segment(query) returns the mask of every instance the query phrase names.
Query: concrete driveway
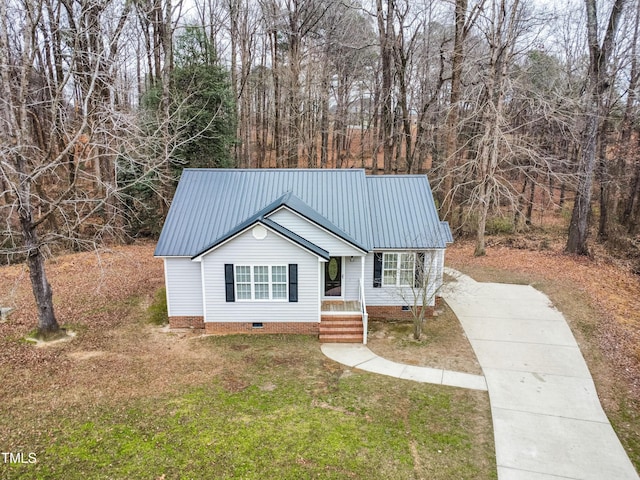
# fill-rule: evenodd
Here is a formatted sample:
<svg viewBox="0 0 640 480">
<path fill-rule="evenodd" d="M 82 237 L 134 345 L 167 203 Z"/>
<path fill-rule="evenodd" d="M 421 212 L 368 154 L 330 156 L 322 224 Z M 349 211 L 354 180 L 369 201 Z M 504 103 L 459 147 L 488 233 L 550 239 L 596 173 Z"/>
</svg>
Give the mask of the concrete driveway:
<svg viewBox="0 0 640 480">
<path fill-rule="evenodd" d="M 601 407 L 590 372 L 563 315 L 553 307 L 548 297 L 530 286 L 474 282 L 470 277 L 448 270 L 457 280 L 444 289 L 443 297 L 458 317 L 484 371 L 491 403 L 499 480 L 539 480 L 578 479 L 613 480 L 640 479 Z"/>
</svg>

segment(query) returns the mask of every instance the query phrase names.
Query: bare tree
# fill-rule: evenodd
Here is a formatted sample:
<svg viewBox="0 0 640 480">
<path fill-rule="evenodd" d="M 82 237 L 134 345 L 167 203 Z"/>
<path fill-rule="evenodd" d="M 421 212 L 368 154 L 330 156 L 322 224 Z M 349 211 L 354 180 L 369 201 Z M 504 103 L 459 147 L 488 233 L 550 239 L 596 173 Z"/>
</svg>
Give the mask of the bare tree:
<svg viewBox="0 0 640 480">
<path fill-rule="evenodd" d="M 406 275 L 408 278 L 401 278 L 399 283 L 404 286 L 398 287 L 397 294 L 408 306 L 412 316 L 413 326 L 413 338 L 418 341 L 422 335 L 422 330 L 426 319 L 433 311 L 437 297 L 443 285 L 441 258 L 439 251 L 429 250 L 422 252 L 418 252 L 402 255 L 410 255 L 414 262 L 414 269 L 407 271 L 401 270 L 400 275 Z"/>
<path fill-rule="evenodd" d="M 601 45 L 598 32 L 597 7 L 595 0 L 585 0 L 587 19 L 587 36 L 589 51 L 589 65 L 584 96 L 584 123 L 582 143 L 582 151 L 578 167 L 578 185 L 570 223 L 566 248 L 566 252 L 582 255 L 588 255 L 589 251 L 587 243 L 589 218 L 594 173 L 596 165 L 596 150 L 600 131 L 603 93 L 609 88 L 607 70 L 620 18 L 623 12 L 624 0 L 615 0 L 608 20 L 604 38 Z"/>
<path fill-rule="evenodd" d="M 69 0 L 11 0 L 0 5 L 0 86 L 2 95 L 0 113 L 0 217 L 6 222 L 0 252 L 24 259 L 29 269 L 33 292 L 38 310 L 38 334 L 44 338 L 59 334 L 59 325 L 54 311 L 53 292 L 46 275 L 45 254 L 56 248 L 80 248 L 123 236 L 124 222 L 133 211 L 127 209 L 125 193 L 138 185 L 154 190 L 164 183 L 162 158 L 151 154 L 150 148 L 169 148 L 169 156 L 178 142 L 160 134 L 164 127 L 149 131 L 134 111 L 117 96 L 118 66 L 117 56 L 129 53 L 122 37 L 129 19 L 128 5 L 107 1 L 97 9 L 90 8 L 80 9 Z M 125 187 L 119 184 L 120 171 L 136 172 Z"/>
<path fill-rule="evenodd" d="M 51 52 L 43 39 L 57 36 L 60 25 L 46 22 L 45 13 L 60 9 L 60 4 L 47 3 L 43 0 L 23 0 L 2 3 L 0 10 L 0 74 L 3 102 L 0 150 L 1 174 L 5 187 L 3 209 L 7 215 L 9 231 L 18 223 L 22 237 L 22 247 L 30 273 L 33 292 L 38 308 L 38 333 L 44 337 L 58 334 L 59 327 L 54 311 L 51 287 L 47 279 L 43 248 L 49 236 L 56 236 L 58 232 L 51 232 L 43 238 L 40 232 L 48 221 L 54 222 L 54 216 L 78 195 L 76 186 L 82 179 L 78 163 L 71 160 L 75 149 L 90 126 L 90 121 L 98 102 L 104 102 L 104 66 L 109 54 L 109 48 L 90 51 L 97 56 L 91 65 L 81 59 L 91 53 L 81 48 L 75 49 L 70 64 L 79 69 L 72 72 L 66 69 L 56 51 L 54 65 L 49 61 Z M 77 29 L 69 42 L 72 47 L 98 48 L 91 31 Z M 54 182 L 65 169 L 73 169 L 69 183 L 61 187 Z M 87 209 L 95 213 L 96 203 L 92 207 L 80 200 L 87 207 L 73 206 L 80 217 L 87 217 Z M 74 85 L 80 87 L 80 94 L 73 100 L 65 93 Z M 85 10 L 86 15 L 93 15 L 97 12 Z M 104 204 L 104 198 L 96 204 Z M 76 19 L 66 18 L 72 23 Z M 100 182 L 100 177 L 92 180 Z"/>
<path fill-rule="evenodd" d="M 487 18 L 485 34 L 489 50 L 488 60 L 481 97 L 482 112 L 481 117 L 482 131 L 479 137 L 475 159 L 476 181 L 471 200 L 476 205 L 477 219 L 475 256 L 485 255 L 485 233 L 488 215 L 491 206 L 503 191 L 509 196 L 510 193 L 499 180 L 500 163 L 505 161 L 504 155 L 506 142 L 505 99 L 507 92 L 507 75 L 516 50 L 516 42 L 522 33 L 523 7 L 518 0 L 511 2 L 507 0 L 495 0 L 489 3 L 489 13 Z"/>
<path fill-rule="evenodd" d="M 484 0 L 474 6 L 471 12 L 467 15 L 468 7 L 468 0 L 456 0 L 454 13 L 455 19 L 455 29 L 453 47 L 451 58 L 451 77 L 449 107 L 446 119 L 447 124 L 444 155 L 444 168 L 442 174 L 444 181 L 442 211 L 446 217 L 450 217 L 453 203 L 453 186 L 454 178 L 452 172 L 457 163 L 456 159 L 460 154 L 458 150 L 458 138 L 460 103 L 462 95 L 462 79 L 464 60 L 464 48 L 466 39 L 470 30 L 474 25 L 477 17 L 483 9 Z"/>
<path fill-rule="evenodd" d="M 393 67 L 394 47 L 396 39 L 394 20 L 395 12 L 395 0 L 387 0 L 385 4 L 382 0 L 376 0 L 376 7 L 379 38 L 382 81 L 378 96 L 380 100 L 381 107 L 379 140 L 383 148 L 383 173 L 391 173 L 394 148 L 394 110 L 393 83 L 394 71 Z M 377 150 L 373 160 L 373 173 L 377 173 Z"/>
</svg>

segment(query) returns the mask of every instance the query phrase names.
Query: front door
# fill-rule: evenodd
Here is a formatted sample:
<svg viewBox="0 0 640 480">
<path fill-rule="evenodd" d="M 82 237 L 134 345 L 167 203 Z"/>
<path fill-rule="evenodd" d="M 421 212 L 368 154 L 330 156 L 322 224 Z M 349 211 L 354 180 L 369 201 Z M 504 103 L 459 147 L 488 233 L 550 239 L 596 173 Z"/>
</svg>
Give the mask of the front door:
<svg viewBox="0 0 640 480">
<path fill-rule="evenodd" d="M 342 257 L 330 257 L 329 261 L 325 263 L 324 272 L 324 296 L 329 297 L 341 297 L 342 295 L 341 287 L 342 269 Z"/>
</svg>

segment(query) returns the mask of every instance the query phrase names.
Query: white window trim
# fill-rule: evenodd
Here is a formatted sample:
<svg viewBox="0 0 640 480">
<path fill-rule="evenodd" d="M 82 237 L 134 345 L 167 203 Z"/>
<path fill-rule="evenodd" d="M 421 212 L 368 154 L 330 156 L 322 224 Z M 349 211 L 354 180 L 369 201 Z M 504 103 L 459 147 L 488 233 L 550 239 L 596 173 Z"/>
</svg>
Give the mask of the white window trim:
<svg viewBox="0 0 640 480">
<path fill-rule="evenodd" d="M 384 287 L 394 287 L 398 288 L 405 287 L 412 287 L 414 283 L 416 263 L 416 252 L 396 251 L 391 251 L 389 252 L 383 252 L 381 276 L 381 285 Z M 412 255 L 412 270 L 411 283 L 404 285 L 400 283 L 402 268 L 401 270 L 402 255 Z M 390 269 L 385 269 L 386 259 L 387 255 L 397 255 L 395 270 L 396 275 L 395 276 L 396 280 L 393 284 L 385 282 L 385 270 L 390 271 Z"/>
<path fill-rule="evenodd" d="M 234 267 L 234 294 L 237 302 L 281 302 L 285 303 L 289 301 L 289 291 L 288 264 L 236 264 Z M 255 299 L 255 267 L 268 267 L 268 286 L 269 298 L 265 298 Z M 242 284 L 250 284 L 251 298 L 243 299 L 239 298 L 238 293 L 238 277 L 237 272 L 239 267 L 250 267 L 250 282 L 239 282 Z M 283 267 L 285 272 L 285 282 L 273 282 L 273 267 Z M 285 284 L 285 298 L 273 298 L 273 286 Z M 266 282 L 258 282 L 262 284 Z"/>
</svg>

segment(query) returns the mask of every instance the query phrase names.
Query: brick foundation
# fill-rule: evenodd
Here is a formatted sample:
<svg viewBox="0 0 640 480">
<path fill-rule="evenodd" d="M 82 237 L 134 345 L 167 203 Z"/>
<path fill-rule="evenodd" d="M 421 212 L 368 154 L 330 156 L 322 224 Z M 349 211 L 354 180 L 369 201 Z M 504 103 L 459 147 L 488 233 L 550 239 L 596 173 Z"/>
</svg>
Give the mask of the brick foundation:
<svg viewBox="0 0 640 480">
<path fill-rule="evenodd" d="M 169 324 L 170 328 L 184 328 L 203 329 L 205 328 L 204 319 L 202 316 L 174 316 L 169 318 Z"/>
<path fill-rule="evenodd" d="M 263 322 L 261 327 L 254 327 L 252 322 L 205 322 L 205 332 L 208 334 L 306 334 L 318 335 L 319 331 L 319 322 Z"/>
<path fill-rule="evenodd" d="M 369 319 L 378 320 L 409 320 L 414 318 L 410 310 L 402 310 L 402 306 L 367 306 L 367 311 Z M 427 307 L 426 317 L 434 316 L 434 307 Z"/>
</svg>

